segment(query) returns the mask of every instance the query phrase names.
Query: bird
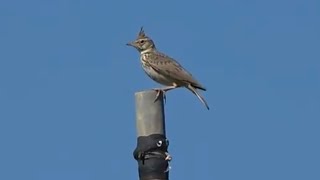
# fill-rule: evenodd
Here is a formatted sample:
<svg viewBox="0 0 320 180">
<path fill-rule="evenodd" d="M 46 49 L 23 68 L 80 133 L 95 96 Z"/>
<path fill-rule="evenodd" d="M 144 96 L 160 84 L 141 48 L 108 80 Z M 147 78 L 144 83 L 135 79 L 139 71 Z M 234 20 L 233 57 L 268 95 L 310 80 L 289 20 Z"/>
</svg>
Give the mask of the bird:
<svg viewBox="0 0 320 180">
<path fill-rule="evenodd" d="M 196 95 L 205 107 L 209 110 L 208 104 L 204 98 L 199 94 L 198 89 L 206 91 L 206 88 L 197 81 L 190 72 L 187 71 L 179 62 L 167 55 L 159 51 L 158 50 L 153 40 L 145 34 L 143 27 L 141 27 L 137 37 L 134 41 L 128 42 L 126 45 L 134 47 L 140 54 L 140 59 L 142 67 L 145 72 L 151 79 L 160 84 L 165 86 L 160 88 L 153 88 L 157 93 L 155 100 L 156 101 L 159 97 L 162 92 L 164 100 L 166 100 L 166 96 L 165 93 L 170 90 L 182 87 L 184 87 L 191 91 L 195 95 Z"/>
</svg>

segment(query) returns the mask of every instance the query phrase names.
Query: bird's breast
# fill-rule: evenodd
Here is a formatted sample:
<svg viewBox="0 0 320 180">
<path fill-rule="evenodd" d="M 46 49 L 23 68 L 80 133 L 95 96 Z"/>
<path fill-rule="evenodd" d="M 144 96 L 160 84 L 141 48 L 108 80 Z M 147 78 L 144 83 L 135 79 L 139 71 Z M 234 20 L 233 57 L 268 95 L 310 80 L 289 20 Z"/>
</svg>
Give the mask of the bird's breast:
<svg viewBox="0 0 320 180">
<path fill-rule="evenodd" d="M 141 59 L 141 64 L 143 69 L 148 76 L 155 81 L 163 85 L 167 85 L 168 86 L 172 85 L 173 82 L 171 80 L 164 76 L 153 68 L 148 62 L 148 59 L 144 56 L 142 54 L 140 61 Z"/>
</svg>

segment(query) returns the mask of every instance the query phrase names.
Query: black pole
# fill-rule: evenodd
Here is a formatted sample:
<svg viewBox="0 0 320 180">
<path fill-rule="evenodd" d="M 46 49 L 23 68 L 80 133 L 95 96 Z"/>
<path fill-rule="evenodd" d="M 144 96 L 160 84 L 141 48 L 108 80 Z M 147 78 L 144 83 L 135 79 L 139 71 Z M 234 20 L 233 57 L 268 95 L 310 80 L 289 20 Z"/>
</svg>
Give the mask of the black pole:
<svg viewBox="0 0 320 180">
<path fill-rule="evenodd" d="M 168 147 L 169 143 L 166 137 L 165 128 L 165 121 L 163 97 L 162 93 L 156 102 L 155 99 L 157 92 L 150 90 L 152 91 L 144 91 L 135 93 L 136 113 L 137 144 L 137 146 L 133 153 L 134 157 L 138 161 L 138 166 L 139 176 L 140 180 L 169 180 L 169 161 L 171 160 L 171 156 L 168 153 Z"/>
</svg>

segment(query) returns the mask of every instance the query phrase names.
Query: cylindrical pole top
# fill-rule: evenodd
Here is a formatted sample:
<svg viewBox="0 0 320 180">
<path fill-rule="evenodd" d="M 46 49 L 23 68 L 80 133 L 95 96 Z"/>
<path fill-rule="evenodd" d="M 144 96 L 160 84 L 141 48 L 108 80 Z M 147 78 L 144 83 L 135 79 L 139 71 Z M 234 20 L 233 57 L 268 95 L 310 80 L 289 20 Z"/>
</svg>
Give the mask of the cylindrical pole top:
<svg viewBox="0 0 320 180">
<path fill-rule="evenodd" d="M 153 134 L 161 134 L 165 135 L 165 118 L 164 111 L 163 98 L 163 94 L 160 94 L 159 98 L 155 101 L 156 96 L 157 92 L 153 90 L 149 90 L 147 91 L 136 92 L 135 94 L 136 104 L 136 120 L 137 132 L 137 136 L 147 136 Z"/>
</svg>

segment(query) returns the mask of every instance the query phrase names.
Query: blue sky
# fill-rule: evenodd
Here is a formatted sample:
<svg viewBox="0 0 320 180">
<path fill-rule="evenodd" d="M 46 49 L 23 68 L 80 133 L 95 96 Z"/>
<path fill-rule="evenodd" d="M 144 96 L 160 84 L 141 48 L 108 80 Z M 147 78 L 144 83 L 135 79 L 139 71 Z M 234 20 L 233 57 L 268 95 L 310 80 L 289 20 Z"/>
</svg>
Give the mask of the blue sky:
<svg viewBox="0 0 320 180">
<path fill-rule="evenodd" d="M 194 95 L 184 89 L 178 89 L 167 93 L 166 115 L 167 135 L 170 141 L 169 151 L 173 157 L 170 179 L 264 180 L 277 179 L 304 179 L 313 180 L 320 179 L 320 147 L 319 143 L 320 131 L 320 2 L 315 0 L 245 1 L 228 0 L 220 1 L 151 1 L 53 0 L 1 0 L 0 6 L 0 179 L 7 180 L 76 180 L 138 179 L 137 165 L 132 156 L 136 143 L 134 92 L 160 86 L 149 79 L 142 71 L 137 51 L 124 45 L 135 38 L 140 26 L 144 25 L 146 33 L 156 42 L 158 49 L 175 58 L 199 80 L 209 90 L 203 93 L 212 110 L 207 111 Z"/>
</svg>

